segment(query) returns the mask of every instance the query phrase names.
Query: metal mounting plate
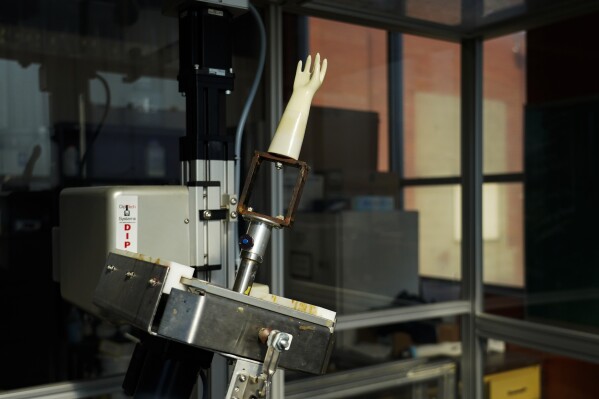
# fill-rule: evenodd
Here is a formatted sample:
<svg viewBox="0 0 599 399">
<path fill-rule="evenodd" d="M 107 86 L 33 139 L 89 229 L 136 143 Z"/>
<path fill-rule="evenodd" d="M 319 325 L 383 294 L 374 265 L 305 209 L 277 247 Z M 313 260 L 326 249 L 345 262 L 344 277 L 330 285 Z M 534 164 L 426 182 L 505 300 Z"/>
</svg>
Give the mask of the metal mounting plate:
<svg viewBox="0 0 599 399">
<path fill-rule="evenodd" d="M 298 317 L 298 311 L 279 306 L 276 310 L 267 302 L 228 290 L 227 296 L 216 294 L 218 286 L 208 290 L 199 290 L 197 294 L 174 289 L 172 290 L 158 329 L 159 335 L 206 349 L 244 358 L 259 361 L 264 359 L 268 347 L 259 341 L 258 336 L 260 329 L 265 328 L 281 330 L 294 336 L 293 344 L 285 355 L 280 358 L 279 367 L 287 369 L 317 374 L 325 373 L 333 346 L 333 332 L 324 318 L 319 324 L 305 319 L 321 319 L 308 314 L 303 318 Z"/>
</svg>

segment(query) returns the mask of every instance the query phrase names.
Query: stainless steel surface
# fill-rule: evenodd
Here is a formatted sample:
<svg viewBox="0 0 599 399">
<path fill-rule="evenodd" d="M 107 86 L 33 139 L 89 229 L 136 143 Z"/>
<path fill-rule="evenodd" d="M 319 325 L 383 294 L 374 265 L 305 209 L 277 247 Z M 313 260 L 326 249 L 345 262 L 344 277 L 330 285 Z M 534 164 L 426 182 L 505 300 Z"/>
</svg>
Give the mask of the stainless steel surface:
<svg viewBox="0 0 599 399">
<path fill-rule="evenodd" d="M 122 392 L 121 386 L 125 375 L 117 375 L 112 377 L 98 378 L 88 381 L 75 381 L 44 385 L 40 386 L 8 391 L 0 392 L 0 399 L 80 399 L 101 396 L 109 394 Z"/>
<path fill-rule="evenodd" d="M 291 346 L 293 336 L 284 332 L 273 330 L 270 334 L 267 341 L 268 348 L 263 363 L 263 367 L 261 375 L 265 377 L 264 385 L 260 393 L 261 395 L 268 399 L 271 397 L 271 387 L 273 376 L 275 375 L 281 357 L 284 351 L 288 351 Z"/>
<path fill-rule="evenodd" d="M 293 337 L 288 334 L 274 330 L 273 329 L 268 337 L 267 351 L 264 359 L 262 365 L 242 359 L 238 359 L 230 382 L 226 399 L 248 399 L 263 398 L 268 399 L 272 398 L 272 380 L 277 370 L 277 366 L 282 352 L 289 349 Z"/>
<path fill-rule="evenodd" d="M 259 267 L 260 263 L 254 260 L 242 258 L 239 266 L 234 284 L 232 290 L 239 293 L 248 295 L 251 291 L 251 287 L 254 281 L 257 271 Z"/>
<path fill-rule="evenodd" d="M 197 279 L 182 278 L 181 282 L 190 287 L 195 293 L 172 289 L 163 312 L 157 313 L 162 294 L 162 284 L 166 279 L 170 267 L 140 259 L 135 256 L 126 256 L 112 252 L 108 258 L 94 297 L 95 302 L 109 319 L 118 322 L 125 322 L 143 330 L 209 350 L 259 361 L 265 359 L 267 347 L 258 340 L 259 331 L 264 328 L 284 330 L 288 335 L 281 334 L 273 344 L 283 349 L 291 342 L 291 336 L 295 337 L 293 347 L 280 363 L 282 367 L 313 373 L 321 373 L 325 371 L 332 348 L 332 333 L 334 321 L 305 312 L 231 291 Z"/>
<path fill-rule="evenodd" d="M 189 187 L 189 211 L 192 216 L 190 219 L 191 259 L 190 265 L 197 266 L 214 266 L 221 265 L 221 269 L 206 273 L 204 278 L 224 286 L 229 286 L 229 281 L 234 274 L 235 247 L 233 243 L 236 235 L 235 230 L 236 219 L 229 214 L 226 220 L 199 220 L 200 211 L 205 219 L 213 217 L 213 211 L 225 209 L 231 211 L 236 209 L 230 200 L 237 201 L 234 191 L 234 181 L 233 177 L 234 161 L 210 160 L 195 160 L 189 162 L 190 181 L 201 182 L 218 182 L 218 185 L 198 186 Z"/>
<path fill-rule="evenodd" d="M 106 261 L 108 266 L 115 266 L 114 270 L 106 269 L 102 274 L 94 294 L 94 302 L 101 310 L 103 315 L 114 322 L 125 322 L 145 331 L 149 331 L 162 295 L 162 284 L 166 279 L 169 267 L 155 263 L 151 263 L 138 259 L 114 253 L 110 253 Z M 148 283 L 153 280 L 157 282 L 154 284 Z"/>
<path fill-rule="evenodd" d="M 256 377 L 261 373 L 261 366 L 259 363 L 242 360 L 241 359 L 236 362 L 228 388 L 227 394 L 224 399 L 250 399 L 251 395 L 257 397 L 260 386 Z"/>
<path fill-rule="evenodd" d="M 279 363 L 282 368 L 318 374 L 323 373 L 326 369 L 332 348 L 332 331 L 327 325 L 313 323 L 303 318 L 296 317 L 298 312 L 291 309 L 281 309 L 277 312 L 255 305 L 256 301 L 247 301 L 253 298 L 224 289 L 234 295 L 236 299 L 217 295 L 212 292 L 200 291 L 199 295 L 174 289 L 171 293 L 158 329 L 158 334 L 168 338 L 225 354 L 229 354 L 261 362 L 265 357 L 267 348 L 258 339 L 258 332 L 265 327 L 276 328 L 294 335 L 293 345 Z"/>
<path fill-rule="evenodd" d="M 233 287 L 233 291 L 249 295 L 253 283 L 258 269 L 267 249 L 272 229 L 272 224 L 250 219 L 246 234 L 242 237 L 250 241 L 252 243 L 241 252 L 241 260 Z"/>
<path fill-rule="evenodd" d="M 447 382 L 445 378 L 452 379 L 455 387 L 456 369 L 455 362 L 450 360 L 428 361 L 424 359 L 416 359 L 391 362 L 380 365 L 365 367 L 353 370 L 337 372 L 323 376 L 308 378 L 286 383 L 285 399 L 337 399 L 367 394 L 379 390 L 436 381 L 446 387 L 452 387 L 451 381 Z M 443 396 L 436 396 L 440 399 L 452 399 L 456 397 L 456 392 L 451 390 L 443 390 Z"/>
<path fill-rule="evenodd" d="M 251 220 L 248 226 L 247 232 L 246 234 L 252 237 L 254 243 L 252 248 L 247 251 L 251 252 L 263 257 L 265 253 L 269 243 L 272 227 L 273 226 L 268 224 L 260 221 Z"/>
<path fill-rule="evenodd" d="M 315 315 L 314 314 L 298 310 L 272 302 L 253 297 L 240 294 L 231 290 L 214 285 L 198 279 L 181 278 L 181 282 L 185 285 L 196 290 L 203 292 L 207 292 L 228 299 L 245 303 L 252 306 L 262 308 L 269 311 L 277 313 L 285 314 L 291 317 L 333 329 L 336 321 Z M 303 306 L 298 302 L 299 307 L 304 307 L 308 308 L 310 306 Z M 269 326 L 261 326 L 264 327 L 269 328 Z"/>
<path fill-rule="evenodd" d="M 61 293 L 64 298 L 91 313 L 95 313 L 98 309 L 92 303 L 93 294 L 105 264 L 106 257 L 111 250 L 115 249 L 118 225 L 118 201 L 121 196 L 135 196 L 138 200 L 138 213 L 137 252 L 153 257 L 167 259 L 183 264 L 189 264 L 189 230 L 184 221 L 189 216 L 187 187 L 177 186 L 135 186 L 117 187 L 92 187 L 64 189 L 60 197 L 60 222 L 59 235 L 61 286 Z"/>
</svg>

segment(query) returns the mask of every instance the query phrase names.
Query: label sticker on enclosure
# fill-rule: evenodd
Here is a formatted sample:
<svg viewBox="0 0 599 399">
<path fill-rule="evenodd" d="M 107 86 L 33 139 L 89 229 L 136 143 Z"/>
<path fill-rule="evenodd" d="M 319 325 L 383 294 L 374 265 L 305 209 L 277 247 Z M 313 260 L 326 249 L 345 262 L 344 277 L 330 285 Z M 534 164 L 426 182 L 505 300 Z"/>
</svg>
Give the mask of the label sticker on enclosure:
<svg viewBox="0 0 599 399">
<path fill-rule="evenodd" d="M 119 196 L 116 200 L 116 248 L 133 252 L 137 252 L 138 234 L 138 196 Z"/>
</svg>

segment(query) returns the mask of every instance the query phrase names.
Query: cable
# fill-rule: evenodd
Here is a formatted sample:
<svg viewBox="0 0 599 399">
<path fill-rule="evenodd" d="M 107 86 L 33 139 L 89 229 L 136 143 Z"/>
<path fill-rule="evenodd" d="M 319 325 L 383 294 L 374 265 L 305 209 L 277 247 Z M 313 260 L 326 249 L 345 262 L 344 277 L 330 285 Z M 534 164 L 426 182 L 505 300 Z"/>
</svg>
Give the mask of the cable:
<svg viewBox="0 0 599 399">
<path fill-rule="evenodd" d="M 109 86 L 105 78 L 100 75 L 96 73 L 94 77 L 98 79 L 102 84 L 105 90 L 106 96 L 104 111 L 101 119 L 96 128 L 93 135 L 88 143 L 87 143 L 85 152 L 82 157 L 79 166 L 79 176 L 83 177 L 83 170 L 84 166 L 87 161 L 92 148 L 102 129 L 106 120 L 111 104 L 111 94 Z"/>
<path fill-rule="evenodd" d="M 258 67 L 249 93 L 246 101 L 237 127 L 235 139 L 235 169 L 234 178 L 235 190 L 241 190 L 240 163 L 241 147 L 245 124 L 251 107 L 253 103 L 264 68 L 266 56 L 266 31 L 262 20 L 256 8 L 250 3 L 249 8 L 252 15 L 255 19 L 259 30 L 260 38 L 260 47 Z"/>
</svg>

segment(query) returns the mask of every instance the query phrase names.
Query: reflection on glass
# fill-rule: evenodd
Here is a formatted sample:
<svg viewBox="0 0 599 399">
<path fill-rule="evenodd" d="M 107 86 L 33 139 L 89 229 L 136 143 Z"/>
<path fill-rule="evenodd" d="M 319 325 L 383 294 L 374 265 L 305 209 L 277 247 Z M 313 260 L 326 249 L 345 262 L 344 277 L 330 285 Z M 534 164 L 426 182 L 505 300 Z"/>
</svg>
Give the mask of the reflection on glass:
<svg viewBox="0 0 599 399">
<path fill-rule="evenodd" d="M 407 35 L 403 35 L 403 82 L 403 126 L 404 144 L 403 157 L 404 177 L 411 178 L 447 176 L 456 176 L 460 174 L 460 50 L 459 44 Z"/>
<path fill-rule="evenodd" d="M 313 100 L 313 105 L 333 110 L 339 108 L 345 110 L 374 112 L 373 127 L 361 133 L 367 135 L 375 134 L 372 139 L 375 146 L 375 159 L 377 171 L 388 171 L 388 103 L 387 43 L 387 31 L 316 18 L 308 18 L 309 51 L 313 53 L 319 52 L 322 56 L 327 58 L 331 68 L 325 82 Z M 321 131 L 306 130 L 307 135 L 313 134 L 333 136 L 337 141 L 350 140 L 353 136 L 347 137 L 345 129 L 338 127 Z M 324 148 L 322 152 L 329 156 L 329 148 Z M 345 154 L 349 159 L 354 154 Z M 357 125 L 354 130 L 358 130 Z"/>
<path fill-rule="evenodd" d="M 4 317 L 0 337 L 0 352 L 6 365 L 0 377 L 0 391 L 68 380 L 94 379 L 121 373 L 126 369 L 132 345 L 122 331 L 87 315 L 61 299 L 59 284 L 53 281 L 52 255 L 52 228 L 58 224 L 58 194 L 64 187 L 118 184 L 166 184 L 179 182 L 179 137 L 184 135 L 185 103 L 178 91 L 178 20 L 161 14 L 161 2 L 107 1 L 74 2 L 62 0 L 24 5 L 18 2 L 3 2 L 0 8 L 0 240 L 0 300 Z M 257 37 L 235 35 L 234 67 L 241 70 L 235 83 L 237 91 L 228 97 L 231 107 L 229 126 L 235 124 L 255 67 L 254 45 Z M 257 103 L 247 129 L 264 124 L 263 104 Z M 94 234 L 85 230 L 85 215 L 81 215 L 83 234 Z"/>
<path fill-rule="evenodd" d="M 523 265 L 524 261 L 523 228 L 523 184 L 501 184 L 489 183 L 483 185 L 483 281 L 487 284 L 498 285 L 508 287 L 524 287 L 524 274 Z"/>
<path fill-rule="evenodd" d="M 407 0 L 405 3 L 405 15 L 408 17 L 450 26 L 460 25 L 462 21 L 462 2 L 458 0 L 445 1 L 439 0 L 430 0 L 426 1 L 418 0 Z"/>
<path fill-rule="evenodd" d="M 462 352 L 460 337 L 460 316 L 401 323 L 351 330 L 335 331 L 335 348 L 332 355 L 328 373 L 337 373 L 390 362 L 404 360 L 408 364 L 414 364 L 409 362 L 417 359 L 419 363 L 427 362 L 440 357 L 447 357 L 459 362 Z M 285 377 L 289 380 L 311 377 L 303 374 L 287 372 Z"/>
<path fill-rule="evenodd" d="M 418 248 L 417 244 L 418 220 L 416 212 L 343 210 L 338 212 L 314 213 L 298 213 L 294 227 L 286 233 L 286 295 L 296 299 L 334 310 L 340 314 L 357 313 L 419 303 Z M 362 198 L 354 201 L 373 203 L 378 200 Z"/>
<path fill-rule="evenodd" d="M 485 281 L 503 283 L 508 286 L 488 286 L 485 290 L 485 309 L 492 313 L 535 322 L 594 332 L 599 331 L 599 316 L 595 310 L 599 304 L 599 280 L 596 267 L 599 257 L 597 250 L 599 215 L 597 211 L 599 178 L 597 163 L 597 117 L 599 113 L 598 86 L 594 77 L 598 62 L 584 49 L 593 47 L 594 43 L 584 35 L 576 42 L 578 51 L 572 52 L 571 43 L 582 36 L 576 33 L 596 28 L 597 16 L 591 15 L 537 28 L 525 32 L 485 42 L 485 100 L 503 103 L 504 117 L 497 111 L 493 117 L 489 106 L 485 112 L 485 139 L 498 149 L 485 147 L 485 173 L 516 173 L 513 184 L 498 183 L 505 194 L 506 208 L 500 207 L 500 218 L 506 225 L 507 242 L 491 248 L 485 242 Z M 511 284 L 506 280 L 511 273 L 518 272 L 520 253 L 524 256 L 521 284 Z M 561 65 L 556 65 L 556 61 L 568 59 Z M 516 183 L 522 171 L 522 183 Z"/>
<path fill-rule="evenodd" d="M 389 172 L 387 111 L 387 35 L 385 31 L 315 18 L 308 18 L 308 52 L 318 52 L 328 59 L 329 71 L 326 80 L 314 97 L 300 159 L 307 162 L 312 169 L 305 186 L 293 228 L 285 232 L 285 291 L 287 296 L 334 310 L 342 315 L 420 302 L 417 251 L 417 214 L 397 210 L 398 177 Z M 293 174 L 285 174 L 285 192 L 290 193 L 294 180 Z M 295 71 L 295 64 L 286 66 Z"/>
<path fill-rule="evenodd" d="M 38 75 L 40 68 L 40 64 L 31 64 L 25 67 L 21 66 L 17 61 L 0 59 L 0 186 L 23 188 L 33 186 L 37 189 L 50 186 L 50 170 L 52 160 L 48 108 L 48 94 L 40 92 Z"/>
<path fill-rule="evenodd" d="M 523 31 L 515 34 L 485 41 L 483 55 L 483 130 L 484 138 L 483 171 L 490 174 L 505 173 L 518 173 L 523 171 L 523 147 L 524 107 L 526 99 L 526 35 Z"/>
<path fill-rule="evenodd" d="M 458 281 L 461 277 L 461 238 L 460 191 L 460 187 L 455 185 L 445 186 L 409 187 L 404 189 L 405 209 L 417 211 L 419 216 L 419 271 L 422 276 Z"/>
<path fill-rule="evenodd" d="M 489 398 L 498 397 L 513 397 L 517 394 L 524 398 L 560 399 L 564 398 L 593 399 L 597 397 L 596 376 L 599 372 L 599 365 L 562 356 L 522 347 L 508 343 L 504 343 L 495 341 L 492 346 L 498 350 L 490 350 L 485 357 L 484 379 Z"/>
</svg>

